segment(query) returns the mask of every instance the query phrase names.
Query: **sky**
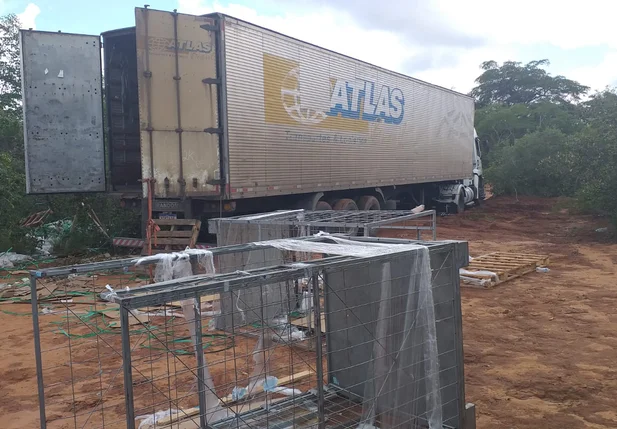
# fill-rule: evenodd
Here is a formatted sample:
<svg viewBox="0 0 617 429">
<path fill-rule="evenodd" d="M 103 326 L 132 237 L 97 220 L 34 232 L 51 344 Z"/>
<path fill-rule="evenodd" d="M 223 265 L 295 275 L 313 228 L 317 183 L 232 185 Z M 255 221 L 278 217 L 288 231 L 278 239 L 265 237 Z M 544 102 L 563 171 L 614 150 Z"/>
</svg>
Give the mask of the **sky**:
<svg viewBox="0 0 617 429">
<path fill-rule="evenodd" d="M 549 73 L 565 76 L 597 90 L 617 85 L 617 33 L 614 29 L 614 18 L 617 14 L 617 0 L 587 0 L 583 3 L 558 0 L 519 0 L 515 1 L 475 0 L 221 0 L 145 0 L 153 9 L 172 10 L 192 14 L 222 12 L 353 57 L 448 88 L 465 93 L 473 89 L 475 79 L 481 72 L 479 65 L 486 60 L 502 61 L 509 60 L 525 62 L 546 58 L 550 60 Z M 0 14 L 15 13 L 19 15 L 24 28 L 91 34 L 134 25 L 134 7 L 144 5 L 123 0 L 108 0 L 92 2 L 69 0 L 0 0 Z"/>
</svg>

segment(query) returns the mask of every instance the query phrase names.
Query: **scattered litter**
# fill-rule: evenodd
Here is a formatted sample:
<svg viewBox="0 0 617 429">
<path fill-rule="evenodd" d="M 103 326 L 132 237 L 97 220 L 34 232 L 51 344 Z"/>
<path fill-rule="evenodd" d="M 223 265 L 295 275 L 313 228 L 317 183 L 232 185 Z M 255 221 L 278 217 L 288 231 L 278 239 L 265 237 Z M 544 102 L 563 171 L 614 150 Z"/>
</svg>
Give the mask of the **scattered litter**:
<svg viewBox="0 0 617 429">
<path fill-rule="evenodd" d="M 550 269 L 547 267 L 537 267 L 536 270 L 536 272 L 541 273 L 546 273 L 550 272 Z"/>
<path fill-rule="evenodd" d="M 54 244 L 62 237 L 70 233 L 73 224 L 72 220 L 66 219 L 64 220 L 60 220 L 42 225 L 34 231 L 34 235 L 39 239 L 38 251 L 44 255 L 50 255 L 52 252 Z"/>
<path fill-rule="evenodd" d="M 271 390 L 272 393 L 276 393 L 281 394 L 285 396 L 290 396 L 290 397 L 302 395 L 302 391 L 298 390 L 299 389 L 288 388 L 280 386 L 277 386 Z"/>
<path fill-rule="evenodd" d="M 31 257 L 26 255 L 10 252 L 4 252 L 0 257 L 0 268 L 13 268 L 16 263 L 22 263 L 31 261 L 32 259 Z"/>
<path fill-rule="evenodd" d="M 248 392 L 247 388 L 245 387 L 239 387 L 235 386 L 232 390 L 231 397 L 234 402 L 240 401 L 242 399 L 247 396 Z"/>
<path fill-rule="evenodd" d="M 313 307 L 313 295 L 311 292 L 305 291 L 304 290 L 303 295 L 301 302 L 300 310 L 302 313 L 306 313 L 311 311 Z"/>
<path fill-rule="evenodd" d="M 419 205 L 411 210 L 411 213 L 416 214 L 423 212 L 425 209 L 425 205 Z"/>
<path fill-rule="evenodd" d="M 606 227 L 601 227 L 603 228 L 598 228 L 594 231 L 600 233 L 604 233 L 608 231 L 608 228 Z"/>
<path fill-rule="evenodd" d="M 278 378 L 274 376 L 267 376 L 262 385 L 264 391 L 267 392 L 272 392 L 278 385 Z"/>
<path fill-rule="evenodd" d="M 138 416 L 135 418 L 137 422 L 138 421 L 142 420 L 138 428 L 139 429 L 144 429 L 148 428 L 155 427 L 158 422 L 165 419 L 169 417 L 173 414 L 178 414 L 182 411 L 175 409 L 169 409 L 165 410 L 154 413 L 156 414 Z"/>
<path fill-rule="evenodd" d="M 109 291 L 107 292 L 101 292 L 100 296 L 103 300 L 111 302 L 114 302 L 114 300 L 117 296 L 117 294 L 114 290 L 111 285 L 108 284 L 104 287 Z"/>
<path fill-rule="evenodd" d="M 37 212 L 30 215 L 25 218 L 21 219 L 20 226 L 25 227 L 36 227 L 41 225 L 47 216 L 53 213 L 50 208 L 46 210 Z"/>
</svg>

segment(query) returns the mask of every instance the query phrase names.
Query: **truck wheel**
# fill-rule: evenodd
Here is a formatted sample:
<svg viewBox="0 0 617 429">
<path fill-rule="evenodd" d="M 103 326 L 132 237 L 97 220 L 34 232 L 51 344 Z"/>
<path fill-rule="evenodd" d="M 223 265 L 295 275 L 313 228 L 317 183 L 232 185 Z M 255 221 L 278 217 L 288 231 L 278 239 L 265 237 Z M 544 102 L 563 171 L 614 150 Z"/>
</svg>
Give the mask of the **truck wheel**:
<svg viewBox="0 0 617 429">
<path fill-rule="evenodd" d="M 327 211 L 332 210 L 332 206 L 329 203 L 325 201 L 318 201 L 315 207 L 315 211 Z"/>
<path fill-rule="evenodd" d="M 351 199 L 344 198 L 339 200 L 334 203 L 333 208 L 334 210 L 353 211 L 357 211 L 358 207 L 355 202 Z"/>
<path fill-rule="evenodd" d="M 340 199 L 333 204 L 333 210 L 350 211 L 357 211 L 358 207 L 355 202 L 351 199 Z M 335 232 L 342 233 L 346 235 L 353 236 L 357 236 L 359 228 L 353 226 L 348 228 L 343 228 Z"/>
<path fill-rule="evenodd" d="M 357 201 L 357 205 L 359 210 L 368 211 L 377 210 L 381 210 L 381 207 L 379 201 L 376 197 L 372 196 L 361 196 Z"/>
</svg>

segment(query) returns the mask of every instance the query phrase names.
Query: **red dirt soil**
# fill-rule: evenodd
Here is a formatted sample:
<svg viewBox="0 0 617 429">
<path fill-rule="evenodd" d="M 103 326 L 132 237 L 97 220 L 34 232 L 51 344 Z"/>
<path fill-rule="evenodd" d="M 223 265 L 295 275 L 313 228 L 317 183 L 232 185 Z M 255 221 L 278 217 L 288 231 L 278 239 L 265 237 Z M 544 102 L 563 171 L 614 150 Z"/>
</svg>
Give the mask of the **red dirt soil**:
<svg viewBox="0 0 617 429">
<path fill-rule="evenodd" d="M 617 257 L 617 245 L 612 243 L 610 233 L 594 231 L 607 225 L 606 220 L 590 216 L 574 215 L 554 207 L 563 206 L 561 201 L 524 198 L 519 199 L 495 197 L 463 214 L 438 219 L 438 239 L 461 239 L 469 241 L 471 256 L 477 256 L 494 251 L 511 251 L 551 255 L 550 272 L 529 274 L 489 290 L 464 288 L 462 294 L 464 329 L 466 391 L 467 401 L 477 404 L 477 428 L 556 429 L 617 428 L 617 370 L 614 363 L 617 357 L 617 283 L 615 276 Z M 3 328 L 0 337 L 0 427 L 10 429 L 38 427 L 38 405 L 31 317 L 0 312 L 0 324 Z M 27 314 L 31 307 L 21 304 L 2 304 L 0 310 Z M 42 316 L 56 321 L 60 316 Z"/>
</svg>

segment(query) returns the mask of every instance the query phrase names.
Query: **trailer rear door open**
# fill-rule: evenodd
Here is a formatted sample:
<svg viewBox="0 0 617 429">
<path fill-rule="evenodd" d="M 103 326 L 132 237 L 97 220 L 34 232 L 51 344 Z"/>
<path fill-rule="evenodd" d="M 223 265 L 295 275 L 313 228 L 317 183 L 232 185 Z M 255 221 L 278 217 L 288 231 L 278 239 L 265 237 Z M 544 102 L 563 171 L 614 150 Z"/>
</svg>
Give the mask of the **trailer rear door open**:
<svg viewBox="0 0 617 429">
<path fill-rule="evenodd" d="M 99 36 L 81 35 L 23 30 L 21 34 L 23 109 L 24 113 L 24 138 L 26 165 L 27 193 L 101 192 L 106 190 L 103 127 L 101 71 L 101 48 Z"/>
</svg>

